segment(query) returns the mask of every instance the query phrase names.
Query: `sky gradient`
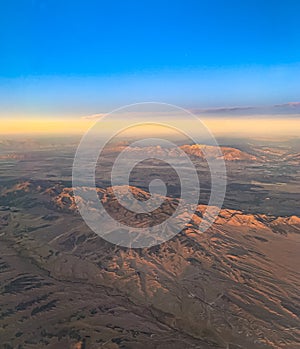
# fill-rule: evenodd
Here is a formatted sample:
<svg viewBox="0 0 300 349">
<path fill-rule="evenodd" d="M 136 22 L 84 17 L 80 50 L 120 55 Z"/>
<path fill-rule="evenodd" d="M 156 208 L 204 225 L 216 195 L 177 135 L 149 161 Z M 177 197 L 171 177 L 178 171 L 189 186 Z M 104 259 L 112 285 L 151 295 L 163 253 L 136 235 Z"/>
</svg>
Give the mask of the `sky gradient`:
<svg viewBox="0 0 300 349">
<path fill-rule="evenodd" d="M 300 104 L 288 105 L 279 109 L 273 106 L 300 101 L 300 28 L 299 24 L 300 2 L 296 0 L 236 1 L 99 1 L 44 1 L 14 0 L 0 3 L 0 117 L 3 132 L 9 129 L 7 122 L 25 122 L 29 120 L 81 120 L 85 116 L 108 112 L 123 105 L 146 101 L 155 101 L 175 104 L 191 110 L 199 110 L 208 118 L 216 118 L 221 114 L 235 118 L 252 115 L 266 119 L 280 114 L 283 119 L 299 118 Z M 251 108 L 233 110 L 235 106 Z"/>
</svg>

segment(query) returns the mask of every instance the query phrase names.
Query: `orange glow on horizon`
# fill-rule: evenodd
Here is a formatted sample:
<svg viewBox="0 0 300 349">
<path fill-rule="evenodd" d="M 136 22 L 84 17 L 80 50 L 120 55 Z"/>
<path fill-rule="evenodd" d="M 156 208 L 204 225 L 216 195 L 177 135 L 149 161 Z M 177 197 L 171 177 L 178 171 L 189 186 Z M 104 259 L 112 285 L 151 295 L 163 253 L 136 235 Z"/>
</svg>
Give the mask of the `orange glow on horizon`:
<svg viewBox="0 0 300 349">
<path fill-rule="evenodd" d="M 300 119 L 290 118 L 268 118 L 264 117 L 260 118 L 203 118 L 201 119 L 213 134 L 223 135 L 225 134 L 238 136 L 257 135 L 282 135 L 299 136 L 300 132 Z M 72 118 L 57 119 L 53 118 L 33 118 L 29 119 L 21 118 L 14 118 L 6 119 L 2 118 L 1 123 L 0 134 L 63 134 L 67 135 L 78 134 L 84 134 L 95 122 L 95 120 Z M 101 121 L 103 128 L 103 132 L 110 127 L 111 122 L 117 122 L 122 130 L 122 120 L 106 121 Z M 191 127 L 191 132 L 196 132 L 194 123 L 189 121 L 181 120 L 177 120 L 176 125 L 180 130 L 180 125 L 190 123 Z M 155 132 L 161 133 L 156 126 L 150 127 L 150 129 L 148 125 L 144 132 L 140 126 L 138 131 L 144 133 Z"/>
</svg>

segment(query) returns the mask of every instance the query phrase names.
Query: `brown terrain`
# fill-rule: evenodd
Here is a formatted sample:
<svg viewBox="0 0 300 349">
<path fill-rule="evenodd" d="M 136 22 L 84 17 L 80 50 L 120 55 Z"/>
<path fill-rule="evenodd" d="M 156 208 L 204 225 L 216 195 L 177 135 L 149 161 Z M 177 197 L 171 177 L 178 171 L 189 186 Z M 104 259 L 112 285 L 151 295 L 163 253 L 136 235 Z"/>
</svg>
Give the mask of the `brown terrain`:
<svg viewBox="0 0 300 349">
<path fill-rule="evenodd" d="M 197 144 L 193 145 L 185 145 L 180 148 L 188 154 L 202 158 L 211 158 L 215 159 L 222 158 L 226 161 L 258 161 L 259 158 L 246 152 L 240 150 L 235 148 L 229 147 L 220 147 L 221 153 L 222 151 L 222 156 L 220 157 L 216 149 L 216 147 L 212 146 L 202 145 Z"/>
<path fill-rule="evenodd" d="M 299 347 L 300 333 L 299 326 L 300 300 L 299 263 L 300 219 L 297 215 L 285 216 L 247 213 L 236 209 L 222 209 L 213 226 L 203 234 L 197 228 L 206 209 L 206 205 L 199 205 L 191 221 L 181 233 L 166 243 L 147 249 L 132 250 L 112 245 L 100 238 L 87 227 L 77 212 L 71 187 L 62 182 L 28 180 L 7 182 L 1 189 L 0 227 L 1 249 L 0 272 L 1 283 L 0 306 L 0 345 L 4 348 L 43 348 L 62 349 L 105 348 L 152 349 L 228 348 L 232 349 L 275 348 L 295 349 Z M 106 209 L 117 218 L 122 219 L 125 210 L 117 204 L 110 188 L 98 188 L 99 197 L 106 205 Z M 164 210 L 167 214 L 176 203 L 176 199 L 166 198 Z M 149 193 L 133 187 L 133 194 L 142 200 L 147 198 Z M 140 220 L 132 214 L 127 219 Z"/>
<path fill-rule="evenodd" d="M 222 146 L 219 148 L 213 146 L 198 144 L 192 145 L 183 145 L 178 148 L 182 149 L 186 153 L 197 158 L 205 159 L 223 159 L 226 161 L 259 161 L 259 157 L 252 155 L 248 153 L 235 148 Z M 178 158 L 180 155 L 179 151 L 175 148 L 164 148 L 160 146 L 156 146 L 138 147 L 130 146 L 128 149 L 130 152 L 138 154 L 142 153 L 153 154 L 153 155 L 162 154 Z M 124 145 L 112 148 L 119 152 L 125 149 L 127 147 Z"/>
</svg>

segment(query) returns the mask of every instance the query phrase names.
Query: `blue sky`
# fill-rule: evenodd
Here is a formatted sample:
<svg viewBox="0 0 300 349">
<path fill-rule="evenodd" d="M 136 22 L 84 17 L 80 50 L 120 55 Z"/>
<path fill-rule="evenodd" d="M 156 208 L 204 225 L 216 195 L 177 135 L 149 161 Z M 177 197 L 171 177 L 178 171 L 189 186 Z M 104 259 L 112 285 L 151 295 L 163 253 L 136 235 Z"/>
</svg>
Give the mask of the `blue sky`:
<svg viewBox="0 0 300 349">
<path fill-rule="evenodd" d="M 55 116 L 78 115 L 107 111 L 124 104 L 153 100 L 176 104 L 189 108 L 241 105 L 274 105 L 299 100 L 300 90 L 300 28 L 299 24 L 300 2 L 296 0 L 236 1 L 99 1 L 42 1 L 2 1 L 0 7 L 0 116 L 51 115 Z"/>
</svg>

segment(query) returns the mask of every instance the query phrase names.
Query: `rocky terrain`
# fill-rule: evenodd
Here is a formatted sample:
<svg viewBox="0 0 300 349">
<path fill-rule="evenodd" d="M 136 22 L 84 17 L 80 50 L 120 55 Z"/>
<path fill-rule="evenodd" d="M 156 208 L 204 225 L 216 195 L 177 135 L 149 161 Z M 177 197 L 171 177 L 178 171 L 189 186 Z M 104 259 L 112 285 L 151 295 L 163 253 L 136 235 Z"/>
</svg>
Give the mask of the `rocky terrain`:
<svg viewBox="0 0 300 349">
<path fill-rule="evenodd" d="M 223 159 L 226 161 L 258 161 L 261 159 L 258 157 L 250 154 L 244 151 L 231 147 L 227 147 L 221 146 L 219 149 L 215 146 L 204 145 L 200 144 L 196 144 L 190 145 L 186 144 L 179 147 L 179 148 L 189 155 L 202 159 Z M 162 154 L 171 157 L 175 157 L 177 158 L 181 156 L 179 150 L 175 148 L 164 148 L 160 146 L 147 146 L 143 147 L 131 146 L 127 149 L 132 153 L 137 154 L 142 154 L 146 153 L 153 156 L 158 154 Z M 123 145 L 121 146 L 114 147 L 111 149 L 119 153 L 127 147 Z"/>
<path fill-rule="evenodd" d="M 132 250 L 111 245 L 92 232 L 83 222 L 77 211 L 71 187 L 66 181 L 55 182 L 40 180 L 6 181 L 1 187 L 0 228 L 1 249 L 0 272 L 1 285 L 0 294 L 0 335 L 2 348 L 78 348 L 138 348 L 156 349 L 225 348 L 235 349 L 270 348 L 298 348 L 300 338 L 299 323 L 300 300 L 299 283 L 299 262 L 300 218 L 296 216 L 279 216 L 247 213 L 240 210 L 222 209 L 213 226 L 204 233 L 199 233 L 198 226 L 206 209 L 206 205 L 199 205 L 191 221 L 181 233 L 166 243 L 147 249 Z M 106 203 L 106 209 L 118 219 L 124 217 L 124 209 L 118 205 L 111 188 L 98 188 L 99 198 Z M 148 199 L 148 192 L 132 187 L 133 194 L 141 200 Z M 176 199 L 166 198 L 164 210 L 168 212 L 176 203 Z"/>
</svg>

